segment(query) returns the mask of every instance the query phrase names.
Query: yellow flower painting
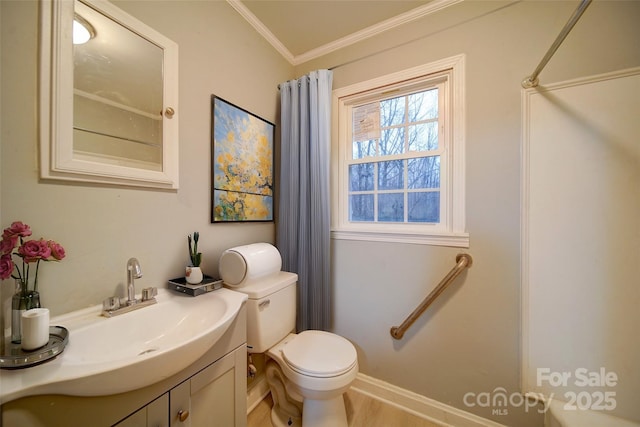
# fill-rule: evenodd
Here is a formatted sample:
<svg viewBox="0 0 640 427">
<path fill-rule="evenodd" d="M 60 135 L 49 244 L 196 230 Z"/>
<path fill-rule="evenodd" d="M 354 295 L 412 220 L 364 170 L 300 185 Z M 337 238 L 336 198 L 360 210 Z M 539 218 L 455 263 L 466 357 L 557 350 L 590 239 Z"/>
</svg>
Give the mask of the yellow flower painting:
<svg viewBox="0 0 640 427">
<path fill-rule="evenodd" d="M 247 221 L 273 221 L 273 145 L 275 125 L 260 118 L 218 97 L 212 96 L 212 191 L 212 222 Z"/>
</svg>

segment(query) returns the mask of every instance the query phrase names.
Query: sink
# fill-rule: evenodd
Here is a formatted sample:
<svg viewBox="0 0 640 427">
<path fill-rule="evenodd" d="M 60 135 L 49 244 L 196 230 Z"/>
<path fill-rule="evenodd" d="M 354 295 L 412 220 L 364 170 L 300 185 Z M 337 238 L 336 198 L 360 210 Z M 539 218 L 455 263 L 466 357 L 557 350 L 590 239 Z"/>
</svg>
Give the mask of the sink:
<svg viewBox="0 0 640 427">
<path fill-rule="evenodd" d="M 51 361 L 30 368 L 0 371 L 0 404 L 24 396 L 39 394 L 60 394 L 78 396 L 94 396 L 115 394 L 142 388 L 169 377 L 188 367 L 214 345 L 227 330 L 247 299 L 246 295 L 226 289 L 220 289 L 194 298 L 164 289 L 158 289 L 157 303 L 113 318 L 101 317 L 101 305 L 65 314 L 51 319 L 51 325 L 63 326 L 69 330 L 69 342 L 64 352 Z"/>
</svg>

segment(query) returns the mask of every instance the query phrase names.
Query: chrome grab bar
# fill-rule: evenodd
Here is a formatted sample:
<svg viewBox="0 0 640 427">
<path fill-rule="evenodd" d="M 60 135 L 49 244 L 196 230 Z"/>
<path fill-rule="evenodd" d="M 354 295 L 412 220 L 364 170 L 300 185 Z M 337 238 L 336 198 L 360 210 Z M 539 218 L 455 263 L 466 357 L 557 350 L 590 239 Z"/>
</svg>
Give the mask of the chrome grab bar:
<svg viewBox="0 0 640 427">
<path fill-rule="evenodd" d="M 471 255 L 463 253 L 456 255 L 456 265 L 427 296 L 422 302 L 405 320 L 400 326 L 395 326 L 391 328 L 390 333 L 393 338 L 398 340 L 403 338 L 406 331 L 435 300 L 456 277 L 465 269 L 471 267 L 473 261 Z"/>
</svg>

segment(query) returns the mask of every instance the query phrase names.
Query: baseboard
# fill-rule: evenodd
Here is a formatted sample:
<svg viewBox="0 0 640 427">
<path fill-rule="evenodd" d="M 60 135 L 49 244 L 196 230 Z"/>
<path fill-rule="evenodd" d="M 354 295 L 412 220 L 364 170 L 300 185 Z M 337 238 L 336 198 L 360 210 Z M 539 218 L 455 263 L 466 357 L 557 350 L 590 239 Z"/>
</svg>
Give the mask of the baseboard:
<svg viewBox="0 0 640 427">
<path fill-rule="evenodd" d="M 503 425 L 431 399 L 366 375 L 359 373 L 351 388 L 355 391 L 403 410 L 421 418 L 446 426 L 465 427 L 506 427 Z"/>
<path fill-rule="evenodd" d="M 503 425 L 495 422 L 442 403 L 363 374 L 359 373 L 351 388 L 355 391 L 361 393 L 429 421 L 440 424 L 444 427 L 506 427 Z M 268 384 L 264 375 L 259 375 L 247 392 L 247 415 L 270 393 Z"/>
<path fill-rule="evenodd" d="M 249 414 L 270 392 L 268 383 L 264 375 L 259 375 L 254 381 L 250 388 L 247 391 L 247 414 Z"/>
</svg>

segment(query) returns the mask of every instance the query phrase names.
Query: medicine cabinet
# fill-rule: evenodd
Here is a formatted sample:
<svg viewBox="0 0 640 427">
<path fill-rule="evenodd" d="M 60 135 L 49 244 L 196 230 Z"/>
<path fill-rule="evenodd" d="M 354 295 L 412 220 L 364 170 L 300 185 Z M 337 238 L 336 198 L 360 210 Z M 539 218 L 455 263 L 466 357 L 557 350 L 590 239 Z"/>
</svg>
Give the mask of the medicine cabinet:
<svg viewBox="0 0 640 427">
<path fill-rule="evenodd" d="M 178 189 L 178 45 L 147 25 L 107 1 L 95 0 L 41 0 L 40 120 L 40 175 L 42 179 L 66 180 L 170 189 Z M 84 40 L 76 40 L 75 30 L 84 30 Z"/>
</svg>

